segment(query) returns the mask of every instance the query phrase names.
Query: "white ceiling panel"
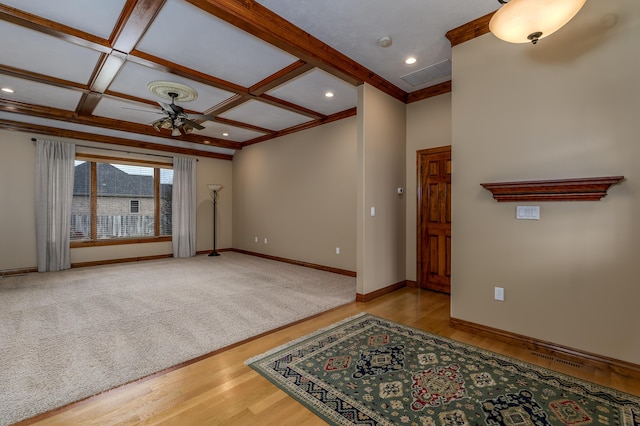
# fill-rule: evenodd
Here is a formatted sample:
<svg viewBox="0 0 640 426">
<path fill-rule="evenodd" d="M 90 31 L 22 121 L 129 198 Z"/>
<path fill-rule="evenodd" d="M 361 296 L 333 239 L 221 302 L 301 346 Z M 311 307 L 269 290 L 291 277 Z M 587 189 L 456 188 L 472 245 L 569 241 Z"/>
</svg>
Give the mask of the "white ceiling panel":
<svg viewBox="0 0 640 426">
<path fill-rule="evenodd" d="M 251 100 L 220 115 L 220 117 L 242 122 L 272 130 L 280 130 L 307 122 L 312 120 L 311 118 L 255 100 Z"/>
<path fill-rule="evenodd" d="M 0 87 L 13 89 L 15 93 L 7 93 L 0 90 L 0 99 L 5 99 L 19 102 L 27 104 L 32 104 L 65 110 L 74 111 L 82 95 L 82 91 L 63 88 L 0 74 Z"/>
<path fill-rule="evenodd" d="M 166 116 L 159 107 L 155 109 L 146 104 L 106 97 L 102 97 L 94 111 L 93 115 L 137 123 L 150 123 Z"/>
<path fill-rule="evenodd" d="M 224 123 L 220 123 L 213 121 L 206 121 L 201 123 L 206 128 L 203 130 L 194 130 L 193 133 L 195 134 L 229 140 L 236 142 L 244 142 L 264 135 L 264 133 L 228 125 Z M 224 132 L 228 134 L 228 136 L 224 136 Z"/>
<path fill-rule="evenodd" d="M 113 29 L 119 18 L 122 9 L 127 0 L 55 0 L 55 7 L 51 7 L 51 0 L 3 0 L 3 3 L 10 6 L 24 11 L 86 32 L 107 39 L 109 38 Z"/>
<path fill-rule="evenodd" d="M 283 51 L 256 38 L 184 1 L 178 0 L 168 0 L 136 48 L 141 51 L 162 57 L 179 64 L 245 87 L 251 86 L 296 61 L 296 58 Z"/>
<path fill-rule="evenodd" d="M 343 111 L 357 106 L 357 88 L 337 78 L 326 72 L 319 69 L 314 69 L 268 92 L 268 94 L 275 97 L 323 114 L 329 115 Z M 332 92 L 334 97 L 325 97 L 326 92 Z"/>
<path fill-rule="evenodd" d="M 172 74 L 167 73 L 130 62 L 126 62 L 108 89 L 145 99 L 167 102 L 148 91 L 147 85 L 152 81 L 169 81 L 186 85 L 197 91 L 198 98 L 192 101 L 179 103 L 186 109 L 202 112 L 214 105 L 216 105 L 234 95 L 234 93 L 229 92 L 191 80 Z"/>
<path fill-rule="evenodd" d="M 0 21 L 0 51 L 2 55 L 1 59 L 2 63 L 16 68 L 47 75 L 66 80 L 84 84 L 88 83 L 95 65 L 99 58 L 98 52 L 63 41 L 57 38 L 4 21 Z"/>
</svg>

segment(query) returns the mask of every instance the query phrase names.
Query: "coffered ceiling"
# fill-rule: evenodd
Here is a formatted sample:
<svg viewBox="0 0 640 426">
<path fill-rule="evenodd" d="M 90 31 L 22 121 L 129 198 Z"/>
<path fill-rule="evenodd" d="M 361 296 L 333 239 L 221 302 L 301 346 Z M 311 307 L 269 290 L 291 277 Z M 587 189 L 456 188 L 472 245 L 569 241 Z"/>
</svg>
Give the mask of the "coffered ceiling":
<svg viewBox="0 0 640 426">
<path fill-rule="evenodd" d="M 402 0 L 398 3 L 373 0 L 100 0 L 6 0 L 0 3 L 0 87 L 14 92 L 0 92 L 0 128 L 109 143 L 230 159 L 235 151 L 249 145 L 356 114 L 357 85 L 366 82 L 406 103 L 408 95 L 450 79 L 450 45 L 444 34 L 449 30 L 495 10 L 500 5 L 494 0 Z M 196 99 L 175 101 L 197 125 L 173 134 L 169 128 L 156 129 L 150 124 L 166 118 L 160 103 L 169 104 L 171 100 L 149 90 L 149 83 L 186 85 L 197 93 Z M 376 43 L 381 36 L 391 37 L 391 45 L 383 48 Z M 409 55 L 418 59 L 411 67 L 403 62 Z"/>
</svg>

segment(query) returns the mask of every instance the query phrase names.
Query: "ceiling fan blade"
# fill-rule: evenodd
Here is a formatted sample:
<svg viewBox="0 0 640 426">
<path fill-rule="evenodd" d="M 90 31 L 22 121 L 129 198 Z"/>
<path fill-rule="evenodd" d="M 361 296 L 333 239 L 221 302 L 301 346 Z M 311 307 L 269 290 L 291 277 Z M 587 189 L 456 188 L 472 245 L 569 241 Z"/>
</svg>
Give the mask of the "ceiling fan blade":
<svg viewBox="0 0 640 426">
<path fill-rule="evenodd" d="M 188 119 L 184 119 L 184 124 L 199 130 L 204 130 L 202 129 L 206 128 L 197 123 Z"/>
<path fill-rule="evenodd" d="M 211 120 L 211 121 L 215 119 L 215 116 L 210 115 L 198 114 L 187 114 L 189 119 L 207 120 Z"/>
<path fill-rule="evenodd" d="M 172 109 L 172 105 L 168 104 L 158 101 L 158 104 L 161 106 L 162 110 L 171 114 L 174 114 L 175 112 L 173 108 Z"/>
<path fill-rule="evenodd" d="M 148 110 L 136 109 L 137 108 L 122 107 L 122 109 L 125 109 L 137 111 L 150 113 L 155 114 L 164 114 L 164 112 Z"/>
</svg>

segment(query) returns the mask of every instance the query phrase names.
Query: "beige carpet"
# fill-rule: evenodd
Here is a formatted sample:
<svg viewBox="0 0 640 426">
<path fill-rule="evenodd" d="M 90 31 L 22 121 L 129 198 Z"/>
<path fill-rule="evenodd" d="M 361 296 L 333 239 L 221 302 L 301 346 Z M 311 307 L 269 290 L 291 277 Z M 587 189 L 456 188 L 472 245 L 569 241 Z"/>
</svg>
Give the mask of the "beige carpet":
<svg viewBox="0 0 640 426">
<path fill-rule="evenodd" d="M 0 424 L 7 425 L 134 380 L 256 335 L 353 301 L 356 290 L 355 278 L 226 251 L 219 257 L 197 256 L 193 258 L 159 260 L 27 275 L 0 279 Z"/>
</svg>

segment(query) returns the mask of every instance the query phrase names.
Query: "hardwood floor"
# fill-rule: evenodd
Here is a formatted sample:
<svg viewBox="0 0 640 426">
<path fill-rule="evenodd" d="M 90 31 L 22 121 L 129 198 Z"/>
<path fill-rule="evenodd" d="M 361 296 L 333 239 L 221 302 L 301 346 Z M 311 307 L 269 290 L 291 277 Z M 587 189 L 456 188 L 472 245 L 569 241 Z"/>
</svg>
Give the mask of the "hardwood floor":
<svg viewBox="0 0 640 426">
<path fill-rule="evenodd" d="M 366 303 L 355 302 L 232 348 L 189 365 L 124 386 L 40 417 L 36 422 L 28 421 L 23 424 L 52 425 L 89 425 L 138 424 L 161 425 L 323 425 L 323 421 L 244 364 L 245 360 L 280 345 L 363 311 L 451 338 L 623 391 L 640 395 L 640 381 L 611 373 L 586 367 L 576 368 L 537 356 L 528 350 L 449 328 L 449 295 L 409 288 L 405 288 Z"/>
</svg>

